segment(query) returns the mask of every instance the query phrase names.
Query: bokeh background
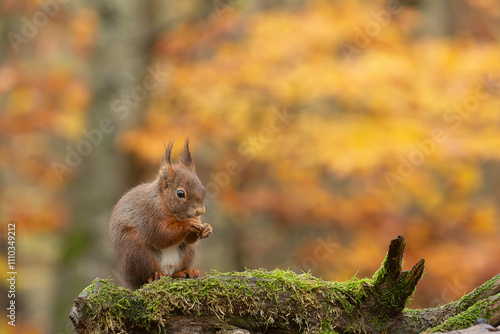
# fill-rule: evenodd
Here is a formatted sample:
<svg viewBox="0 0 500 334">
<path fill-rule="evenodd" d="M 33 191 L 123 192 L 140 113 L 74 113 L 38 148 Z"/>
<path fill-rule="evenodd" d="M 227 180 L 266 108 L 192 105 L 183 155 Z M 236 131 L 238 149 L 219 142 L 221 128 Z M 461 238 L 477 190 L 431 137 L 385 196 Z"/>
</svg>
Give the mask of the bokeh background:
<svg viewBox="0 0 500 334">
<path fill-rule="evenodd" d="M 1 266 L 6 268 L 7 224 L 15 221 L 17 235 L 16 328 L 9 327 L 3 312 L 0 323 L 1 333 L 73 333 L 68 314 L 74 298 L 96 277 L 110 277 L 120 284 L 108 239 L 107 226 L 112 207 L 129 187 L 155 179 L 166 141 L 176 139 L 175 156 L 185 138 L 189 136 L 197 170 L 208 191 L 205 220 L 215 228 L 212 236 L 200 244 L 199 269 L 226 271 L 248 268 L 285 268 L 308 271 L 329 281 L 371 276 L 380 265 L 390 240 L 403 233 L 406 237 L 405 269 L 425 257 L 427 267 L 410 307 L 431 307 L 454 300 L 500 272 L 500 7 L 496 0 L 337 0 L 284 1 L 246 0 L 136 1 L 2 0 L 0 7 L 0 176 Z M 1 312 L 7 310 L 7 268 L 0 275 Z"/>
</svg>

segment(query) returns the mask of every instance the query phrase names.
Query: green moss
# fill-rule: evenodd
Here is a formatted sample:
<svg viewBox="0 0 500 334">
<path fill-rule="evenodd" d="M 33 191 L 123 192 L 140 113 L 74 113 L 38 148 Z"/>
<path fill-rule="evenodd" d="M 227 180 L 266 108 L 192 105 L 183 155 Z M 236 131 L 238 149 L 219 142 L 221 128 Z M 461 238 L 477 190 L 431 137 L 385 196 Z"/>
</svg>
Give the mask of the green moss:
<svg viewBox="0 0 500 334">
<path fill-rule="evenodd" d="M 87 300 L 87 318 L 96 326 L 90 331 L 124 331 L 127 326 L 147 328 L 158 325 L 161 329 L 165 316 L 179 313 L 197 316 L 214 314 L 222 321 L 229 313 L 232 318 L 251 319 L 252 323 L 265 327 L 269 326 L 286 328 L 292 325 L 305 332 L 321 330 L 325 333 L 334 333 L 335 321 L 340 314 L 352 313 L 371 289 L 372 280 L 354 278 L 346 282 L 326 282 L 307 273 L 297 274 L 291 271 L 277 269 L 272 271 L 260 270 L 247 270 L 243 272 L 220 273 L 213 270 L 207 277 L 199 279 L 181 279 L 163 278 L 135 291 L 117 287 L 109 280 L 97 279 L 81 293 Z M 363 332 L 363 323 L 357 328 L 353 328 L 353 332 Z M 265 314 L 260 310 L 263 303 L 269 306 Z M 234 309 L 233 301 L 238 300 L 238 310 Z"/>
<path fill-rule="evenodd" d="M 119 332 L 134 327 L 147 329 L 164 327 L 165 319 L 170 315 L 180 314 L 197 316 L 216 315 L 221 321 L 221 326 L 228 316 L 240 323 L 247 322 L 260 327 L 295 328 L 301 332 L 336 333 L 340 319 L 349 323 L 348 332 L 361 333 L 385 329 L 387 319 L 380 317 L 383 312 L 371 315 L 366 312 L 365 304 L 367 297 L 373 296 L 374 280 L 353 278 L 344 282 L 328 282 L 315 277 L 308 273 L 297 274 L 289 270 L 278 270 L 269 271 L 260 269 L 238 272 L 220 273 L 212 270 L 206 277 L 198 279 L 175 279 L 164 277 L 135 291 L 117 287 L 109 280 L 97 279 L 81 293 L 87 302 L 86 317 L 93 326 L 88 332 Z M 389 305 L 394 302 L 400 287 L 389 287 L 389 293 L 380 296 L 381 300 Z M 266 304 L 266 313 L 262 312 L 262 304 Z"/>
<path fill-rule="evenodd" d="M 441 332 L 445 332 L 455 330 L 464 329 L 469 327 L 473 325 L 475 321 L 479 318 L 484 318 L 488 319 L 491 317 L 489 309 L 490 302 L 487 300 L 481 300 L 465 311 L 456 316 L 451 317 L 446 320 L 441 324 L 431 329 L 429 333 Z"/>
<path fill-rule="evenodd" d="M 484 299 L 484 297 L 500 279 L 500 275 L 497 275 L 479 287 L 469 294 L 464 296 L 458 301 L 446 305 L 446 308 L 452 310 L 456 313 L 460 312 L 457 316 L 451 317 L 447 319 L 438 326 L 434 327 L 428 331 L 429 333 L 434 332 L 442 332 L 460 329 L 468 328 L 479 318 L 485 318 L 489 320 L 491 316 L 490 312 L 495 311 L 490 308 L 494 300 L 490 298 Z"/>
<path fill-rule="evenodd" d="M 82 296 L 87 298 L 87 307 L 85 310 L 86 316 L 89 320 L 89 323 L 95 323 L 95 328 L 90 328 L 90 332 L 109 331 L 124 331 L 124 325 L 121 320 L 125 316 L 126 311 L 131 309 L 131 292 L 123 288 L 118 288 L 108 280 L 95 279 L 93 283 L 82 292 Z"/>
<path fill-rule="evenodd" d="M 474 301 L 478 299 L 478 296 L 484 295 L 486 291 L 489 291 L 493 285 L 497 283 L 500 279 L 500 275 L 497 275 L 488 281 L 484 284 L 477 288 L 472 292 L 461 299 L 458 306 L 461 309 L 465 309 L 471 306 L 474 302 Z"/>
</svg>

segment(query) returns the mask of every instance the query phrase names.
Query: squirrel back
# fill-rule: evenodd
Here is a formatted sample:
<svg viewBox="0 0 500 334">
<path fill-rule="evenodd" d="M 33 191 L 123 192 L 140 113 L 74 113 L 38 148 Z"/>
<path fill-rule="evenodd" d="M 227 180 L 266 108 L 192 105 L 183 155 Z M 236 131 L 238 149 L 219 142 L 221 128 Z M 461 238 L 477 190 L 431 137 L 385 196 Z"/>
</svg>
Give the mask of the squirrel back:
<svg viewBox="0 0 500 334">
<path fill-rule="evenodd" d="M 191 156 L 187 139 L 178 162 L 171 164 L 171 153 L 173 142 L 168 145 L 158 177 L 152 182 L 139 185 L 127 192 L 118 202 L 114 208 L 111 216 L 109 228 L 110 236 L 121 274 L 129 288 L 135 289 L 162 276 L 185 277 L 197 277 L 200 273 L 195 269 L 189 269 L 195 255 L 195 243 L 200 239 L 208 237 L 212 231 L 211 226 L 200 221 L 200 217 L 205 211 L 204 204 L 205 190 L 196 174 L 194 165 Z"/>
</svg>

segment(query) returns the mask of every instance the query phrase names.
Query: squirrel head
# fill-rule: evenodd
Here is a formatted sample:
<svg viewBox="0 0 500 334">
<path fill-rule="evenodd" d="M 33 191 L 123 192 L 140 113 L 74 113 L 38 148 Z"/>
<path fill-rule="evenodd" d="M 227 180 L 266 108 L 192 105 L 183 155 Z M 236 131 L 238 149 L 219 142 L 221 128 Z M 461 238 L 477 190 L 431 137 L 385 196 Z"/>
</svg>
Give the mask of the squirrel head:
<svg viewBox="0 0 500 334">
<path fill-rule="evenodd" d="M 171 153 L 174 141 L 170 142 L 166 149 L 164 160 L 160 169 L 159 182 L 159 192 L 162 203 L 166 208 L 168 212 L 181 221 L 191 218 L 196 218 L 205 212 L 204 202 L 205 194 L 205 189 L 196 174 L 195 167 L 189 149 L 189 140 L 186 139 L 185 144 L 181 152 L 179 160 L 173 164 L 171 161 Z"/>
</svg>

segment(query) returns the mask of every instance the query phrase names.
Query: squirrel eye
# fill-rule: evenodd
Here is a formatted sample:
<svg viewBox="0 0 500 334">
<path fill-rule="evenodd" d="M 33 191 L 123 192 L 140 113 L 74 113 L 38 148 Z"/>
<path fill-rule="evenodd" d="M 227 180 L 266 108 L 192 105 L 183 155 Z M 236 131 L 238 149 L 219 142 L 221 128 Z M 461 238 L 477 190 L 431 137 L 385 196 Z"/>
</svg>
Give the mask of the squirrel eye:
<svg viewBox="0 0 500 334">
<path fill-rule="evenodd" d="M 185 198 L 185 192 L 182 190 L 177 190 L 177 194 L 176 192 L 178 198 Z"/>
</svg>

